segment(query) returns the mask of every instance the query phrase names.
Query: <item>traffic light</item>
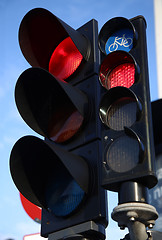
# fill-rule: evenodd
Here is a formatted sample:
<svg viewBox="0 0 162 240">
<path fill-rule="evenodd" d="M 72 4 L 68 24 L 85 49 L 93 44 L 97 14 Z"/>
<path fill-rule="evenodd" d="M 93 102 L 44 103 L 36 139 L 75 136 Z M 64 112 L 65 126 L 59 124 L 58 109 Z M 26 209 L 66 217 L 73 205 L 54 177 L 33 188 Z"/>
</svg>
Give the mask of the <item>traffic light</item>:
<svg viewBox="0 0 162 240">
<path fill-rule="evenodd" d="M 98 42 L 98 28 L 97 23 L 94 19 L 87 23 L 76 31 L 50 12 L 41 8 L 37 8 L 28 12 L 22 20 L 19 31 L 19 40 L 21 51 L 26 59 L 32 67 L 24 71 L 18 79 L 15 89 L 15 96 L 16 104 L 20 114 L 26 123 L 37 133 L 43 136 L 44 140 L 34 136 L 25 136 L 18 140 L 11 151 L 10 162 L 10 168 L 12 177 L 15 184 L 23 196 L 36 205 L 42 208 L 41 234 L 46 237 L 56 233 L 55 239 L 63 238 L 67 234 L 83 234 L 83 236 L 88 237 L 93 234 L 101 239 L 105 238 L 105 229 L 107 225 L 107 205 L 106 192 L 100 185 L 100 174 L 99 174 L 101 154 L 101 147 L 98 108 L 98 100 L 100 96 L 100 84 L 98 80 L 99 59 Z M 71 228 L 70 233 L 63 230 Z"/>
<path fill-rule="evenodd" d="M 102 161 L 102 184 L 107 190 L 119 191 L 121 184 L 126 181 L 132 181 L 140 183 L 144 186 L 150 188 L 154 186 L 157 181 L 154 168 L 154 149 L 152 129 L 151 108 L 149 86 L 149 81 L 147 59 L 146 36 L 146 22 L 143 16 L 139 16 L 129 20 L 122 17 L 117 17 L 110 20 L 104 24 L 99 34 L 99 46 L 101 54 L 101 63 L 99 73 L 99 79 L 103 89 L 99 109 L 99 113 L 102 124 L 102 150 L 103 154 Z"/>
</svg>

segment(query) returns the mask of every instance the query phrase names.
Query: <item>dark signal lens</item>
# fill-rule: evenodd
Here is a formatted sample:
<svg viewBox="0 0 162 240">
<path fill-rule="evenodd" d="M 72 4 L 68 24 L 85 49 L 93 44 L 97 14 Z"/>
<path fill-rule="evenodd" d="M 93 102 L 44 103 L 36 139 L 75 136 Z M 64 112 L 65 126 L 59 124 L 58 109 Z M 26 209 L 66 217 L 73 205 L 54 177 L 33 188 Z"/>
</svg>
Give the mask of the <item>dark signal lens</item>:
<svg viewBox="0 0 162 240">
<path fill-rule="evenodd" d="M 117 130 L 115 131 L 124 130 L 124 127 L 130 127 L 135 123 L 137 114 L 137 104 L 135 100 L 133 98 L 129 97 L 124 97 L 117 100 L 108 108 L 107 115 L 107 125 L 112 129 Z"/>
<path fill-rule="evenodd" d="M 108 89 L 119 86 L 121 86 L 129 88 L 133 85 L 135 80 L 134 77 L 135 73 L 135 69 L 134 64 L 130 63 L 126 63 L 122 64 L 113 69 L 108 76 L 106 84 Z"/>
<path fill-rule="evenodd" d="M 139 100 L 131 89 L 124 87 L 118 86 L 120 87 L 115 87 L 110 89 L 103 97 L 100 102 L 99 115 L 102 122 L 108 127 L 116 131 L 121 131 L 125 129 L 126 126 L 126 128 L 130 128 L 134 123 L 140 119 L 142 108 L 141 104 Z"/>
<path fill-rule="evenodd" d="M 71 76 L 74 73 L 81 63 L 83 57 L 73 42 L 69 36 L 68 38 L 64 39 L 55 49 L 50 59 L 49 64 L 49 72 L 61 80 L 64 80 Z"/>
<path fill-rule="evenodd" d="M 109 167 L 110 168 L 116 172 L 123 173 L 121 172 L 126 172 L 132 169 L 137 165 L 140 160 L 139 153 L 140 155 L 140 150 L 139 143 L 137 140 L 137 139 L 124 135 L 126 136 L 122 136 L 117 139 L 110 145 L 106 154 L 106 160 L 107 164 Z"/>
<path fill-rule="evenodd" d="M 47 189 L 46 192 L 46 197 L 47 205 L 50 211 L 53 212 L 55 216 L 60 217 L 65 217 L 72 213 L 72 212 L 76 210 L 81 203 L 85 196 L 85 193 L 77 183 L 66 169 L 62 168 L 61 170 L 58 168 L 53 177 L 48 183 Z"/>
</svg>

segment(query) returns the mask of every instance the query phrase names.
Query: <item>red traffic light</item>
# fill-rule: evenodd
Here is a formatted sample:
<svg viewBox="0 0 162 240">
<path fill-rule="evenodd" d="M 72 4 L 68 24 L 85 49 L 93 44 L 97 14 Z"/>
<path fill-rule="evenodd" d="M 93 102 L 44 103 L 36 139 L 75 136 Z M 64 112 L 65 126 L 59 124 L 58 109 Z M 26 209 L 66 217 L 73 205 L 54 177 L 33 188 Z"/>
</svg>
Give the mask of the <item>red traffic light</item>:
<svg viewBox="0 0 162 240">
<path fill-rule="evenodd" d="M 136 79 L 136 75 L 138 74 L 138 68 L 137 64 L 132 56 L 128 53 L 124 51 L 116 51 L 106 56 L 100 67 L 99 78 L 101 82 L 102 85 L 107 89 L 113 88 L 114 87 L 121 86 L 129 88 L 134 84 Z"/>
<path fill-rule="evenodd" d="M 19 31 L 19 41 L 22 52 L 27 60 L 32 66 L 40 67 L 44 69 L 30 69 L 24 72 L 19 78 L 16 86 L 15 93 L 16 103 L 22 117 L 33 130 L 42 135 L 58 143 L 66 142 L 76 134 L 82 126 L 85 119 L 87 109 L 87 99 L 85 95 L 71 86 L 62 81 L 64 80 L 68 82 L 70 77 L 75 73 L 81 64 L 89 59 L 91 50 L 89 40 L 78 31 L 75 30 L 69 26 L 50 12 L 41 8 L 37 8 L 28 12 L 22 20 Z M 48 109 L 45 106 L 52 104 Z M 42 119 L 42 116 L 46 116 L 46 119 Z M 24 93 L 24 88 L 26 92 Z"/>
<path fill-rule="evenodd" d="M 74 73 L 81 63 L 83 57 L 73 42 L 69 36 L 68 38 L 64 39 L 55 49 L 50 59 L 49 64 L 49 72 L 59 79 L 64 80 L 65 80 Z"/>
<path fill-rule="evenodd" d="M 100 102 L 99 113 L 100 118 L 105 127 L 102 133 L 103 141 L 103 160 L 104 164 L 102 170 L 103 177 L 102 182 L 103 186 L 108 190 L 119 191 L 122 183 L 126 181 L 136 181 L 150 188 L 154 186 L 157 180 L 155 175 L 154 166 L 154 152 L 152 140 L 151 110 L 150 106 L 149 85 L 147 59 L 146 38 L 145 34 L 146 28 L 146 24 L 145 19 L 141 16 L 129 20 L 125 18 L 114 18 L 108 21 L 102 28 L 99 34 L 99 47 L 101 51 L 101 63 L 99 73 L 99 79 L 101 84 L 105 90 Z"/>
<path fill-rule="evenodd" d="M 64 235 L 64 229 L 72 229 L 81 225 L 77 231 L 77 233 L 89 238 L 93 231 L 97 237 L 101 239 L 105 239 L 105 228 L 107 224 L 106 191 L 99 185 L 100 145 L 100 132 L 98 126 L 99 119 L 96 115 L 98 108 L 98 93 L 99 87 L 98 76 L 99 62 L 98 39 L 98 28 L 97 21 L 93 19 L 78 29 L 75 30 L 51 13 L 44 9 L 38 8 L 30 11 L 26 14 L 21 23 L 19 31 L 19 39 L 20 47 L 24 56 L 32 67 L 21 74 L 17 81 L 15 89 L 15 98 L 17 107 L 24 121 L 37 133 L 45 137 L 44 141 L 32 136 L 27 136 L 19 139 L 12 149 L 10 160 L 11 175 L 19 191 L 30 201 L 38 206 L 42 207 L 41 234 L 46 237 L 51 234 L 61 232 L 60 238 L 64 238 L 67 234 Z M 93 220 L 97 227 L 93 230 Z M 86 225 L 86 234 L 82 225 Z"/>
<path fill-rule="evenodd" d="M 35 67 L 41 67 L 47 70 L 50 68 L 52 72 L 56 73 L 59 70 L 54 68 L 58 68 L 58 64 L 56 61 L 56 66 L 53 66 L 55 62 L 53 62 L 53 55 L 60 54 L 59 50 L 67 52 L 72 51 L 75 57 L 79 55 L 79 63 L 83 59 L 87 61 L 90 55 L 90 45 L 89 40 L 77 31 L 72 28 L 65 23 L 50 12 L 48 10 L 40 8 L 35 8 L 28 12 L 24 17 L 21 23 L 19 30 L 19 41 L 21 50 L 24 56 L 29 63 L 31 65 Z M 63 67 L 65 59 L 67 63 L 68 58 L 64 57 L 66 58 L 61 60 L 61 66 Z M 65 72 L 61 74 L 61 78 L 65 79 L 69 74 L 66 75 Z M 49 62 L 50 58 L 52 60 L 49 67 Z M 77 65 L 79 65 L 78 60 L 77 61 Z M 74 68 L 77 68 L 76 65 Z M 73 71 L 74 71 L 73 67 L 72 66 Z M 69 36 L 71 39 L 70 41 Z M 71 69 L 70 72 L 71 75 Z"/>
</svg>

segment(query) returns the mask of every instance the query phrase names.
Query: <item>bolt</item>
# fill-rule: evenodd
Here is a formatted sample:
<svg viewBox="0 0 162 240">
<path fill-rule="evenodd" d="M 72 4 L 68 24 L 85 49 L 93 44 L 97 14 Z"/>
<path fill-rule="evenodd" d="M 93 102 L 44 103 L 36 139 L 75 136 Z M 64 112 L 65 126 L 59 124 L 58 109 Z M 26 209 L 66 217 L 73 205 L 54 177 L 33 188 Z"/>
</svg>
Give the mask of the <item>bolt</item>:
<svg viewBox="0 0 162 240">
<path fill-rule="evenodd" d="M 120 228 L 120 230 L 124 230 L 125 228 L 125 226 L 121 225 Z"/>
<path fill-rule="evenodd" d="M 51 212 L 51 209 L 50 208 L 46 209 L 50 212 Z"/>
<path fill-rule="evenodd" d="M 144 202 L 145 202 L 145 198 L 141 198 L 141 201 Z"/>
<path fill-rule="evenodd" d="M 108 140 L 108 136 L 106 136 L 105 135 L 104 140 Z"/>
<path fill-rule="evenodd" d="M 41 220 L 39 218 L 35 218 L 34 221 L 38 223 L 41 223 Z"/>
<path fill-rule="evenodd" d="M 150 223 L 148 226 L 149 229 L 152 229 L 154 225 L 155 224 Z"/>
<path fill-rule="evenodd" d="M 128 219 L 132 222 L 136 221 L 135 220 L 135 216 L 134 218 L 133 216 Z"/>
</svg>

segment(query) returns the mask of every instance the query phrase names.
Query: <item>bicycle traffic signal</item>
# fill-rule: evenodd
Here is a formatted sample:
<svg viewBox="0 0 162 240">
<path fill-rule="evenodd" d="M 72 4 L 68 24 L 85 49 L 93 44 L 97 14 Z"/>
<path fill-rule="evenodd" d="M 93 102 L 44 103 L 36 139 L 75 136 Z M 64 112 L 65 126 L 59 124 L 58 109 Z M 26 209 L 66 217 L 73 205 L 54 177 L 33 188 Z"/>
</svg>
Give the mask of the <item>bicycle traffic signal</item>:
<svg viewBox="0 0 162 240">
<path fill-rule="evenodd" d="M 38 8 L 30 11 L 26 14 L 21 23 L 19 31 L 19 41 L 22 53 L 32 67 L 23 72 L 18 79 L 15 89 L 15 98 L 17 107 L 24 121 L 36 132 L 46 138 L 43 140 L 33 136 L 25 136 L 17 141 L 12 150 L 10 158 L 10 168 L 12 177 L 15 184 L 21 193 L 26 198 L 34 204 L 43 208 L 42 213 L 41 231 L 43 236 L 47 237 L 48 235 L 55 234 L 55 239 L 59 238 L 61 233 L 62 238 L 70 232 L 64 232 L 65 229 L 73 228 L 73 234 L 83 234 L 83 236 L 88 237 L 95 232 L 95 235 L 101 238 L 105 238 L 105 228 L 107 225 L 107 205 L 106 192 L 100 185 L 99 169 L 101 156 L 101 142 L 99 138 L 100 132 L 98 128 L 99 122 L 98 112 L 99 83 L 98 79 L 99 57 L 97 37 L 98 37 L 97 22 L 93 19 L 77 30 L 72 28 L 45 9 Z M 86 230 L 84 227 L 86 223 Z"/>
<path fill-rule="evenodd" d="M 141 183 L 146 187 L 151 188 L 156 184 L 157 180 L 155 176 L 154 163 L 154 148 L 152 132 L 152 126 L 150 100 L 148 70 L 147 59 L 146 36 L 146 24 L 145 20 L 142 16 L 138 16 L 129 20 L 122 17 L 117 17 L 110 20 L 104 24 L 99 34 L 99 45 L 101 53 L 101 61 L 99 76 L 100 82 L 104 89 L 102 94 L 102 98 L 100 102 L 99 113 L 102 123 L 102 150 L 103 154 L 102 163 L 102 184 L 107 190 L 119 191 L 121 183 L 127 181 L 135 181 Z"/>
</svg>

